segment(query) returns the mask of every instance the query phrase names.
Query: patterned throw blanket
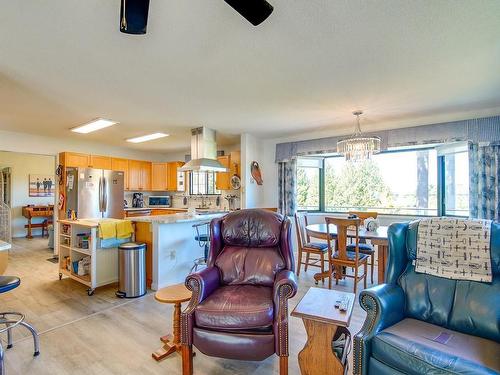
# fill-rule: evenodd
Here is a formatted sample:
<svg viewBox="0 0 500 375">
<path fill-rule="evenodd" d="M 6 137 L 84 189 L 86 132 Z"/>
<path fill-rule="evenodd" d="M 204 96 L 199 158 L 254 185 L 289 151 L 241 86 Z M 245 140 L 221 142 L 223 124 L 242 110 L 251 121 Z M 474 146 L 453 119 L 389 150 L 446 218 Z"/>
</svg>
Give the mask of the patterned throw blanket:
<svg viewBox="0 0 500 375">
<path fill-rule="evenodd" d="M 460 219 L 443 217 L 439 218 L 424 219 L 419 222 L 417 238 L 417 258 L 415 262 L 415 271 L 456 280 L 467 280 L 483 282 L 491 282 L 492 278 L 490 245 L 491 221 L 487 220 L 465 219 Z"/>
</svg>

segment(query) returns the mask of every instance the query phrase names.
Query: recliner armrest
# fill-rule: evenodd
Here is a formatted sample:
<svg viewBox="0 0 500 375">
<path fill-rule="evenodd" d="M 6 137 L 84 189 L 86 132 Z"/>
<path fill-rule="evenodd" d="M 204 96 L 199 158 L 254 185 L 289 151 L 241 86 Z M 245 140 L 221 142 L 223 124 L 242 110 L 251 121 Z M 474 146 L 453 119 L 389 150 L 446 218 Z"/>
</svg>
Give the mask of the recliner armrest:
<svg viewBox="0 0 500 375">
<path fill-rule="evenodd" d="M 187 306 L 181 314 L 181 343 L 184 345 L 192 345 L 192 334 L 194 318 L 193 318 L 195 307 L 216 290 L 220 285 L 220 277 L 218 267 L 208 267 L 201 271 L 188 275 L 185 281 L 185 284 L 188 289 L 192 291 L 192 297 Z"/>
<path fill-rule="evenodd" d="M 219 271 L 217 267 L 208 267 L 197 273 L 193 273 L 187 276 L 185 282 L 186 287 L 193 292 L 193 296 L 196 300 L 196 304 L 200 303 L 212 293 L 216 289 L 220 286 L 220 278 Z"/>
<path fill-rule="evenodd" d="M 297 291 L 297 283 L 295 273 L 289 270 L 283 270 L 276 275 L 273 287 L 273 299 L 275 304 L 278 305 L 280 298 L 288 299 L 294 297 Z"/>
<path fill-rule="evenodd" d="M 360 292 L 359 301 L 361 306 L 367 313 L 366 319 L 361 329 L 354 337 L 354 375 L 366 375 L 368 370 L 368 362 L 371 355 L 371 340 L 377 333 L 390 326 L 391 326 L 404 319 L 405 299 L 405 295 L 403 289 L 395 284 L 382 284 Z"/>
<path fill-rule="evenodd" d="M 287 270 L 283 270 L 276 275 L 273 287 L 274 317 L 274 321 L 275 347 L 276 354 L 279 356 L 288 356 L 288 299 L 294 297 L 297 291 L 297 284 L 296 277 L 293 271 Z"/>
</svg>

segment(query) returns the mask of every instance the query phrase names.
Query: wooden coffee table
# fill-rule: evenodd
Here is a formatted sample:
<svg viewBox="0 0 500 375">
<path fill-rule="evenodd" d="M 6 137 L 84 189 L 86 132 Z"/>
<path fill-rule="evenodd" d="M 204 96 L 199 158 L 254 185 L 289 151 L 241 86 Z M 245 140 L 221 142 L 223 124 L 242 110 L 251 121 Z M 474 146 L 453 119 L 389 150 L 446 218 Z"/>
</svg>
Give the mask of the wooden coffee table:
<svg viewBox="0 0 500 375">
<path fill-rule="evenodd" d="M 308 291 L 297 305 L 291 314 L 292 316 L 302 318 L 308 336 L 306 344 L 298 356 L 299 364 L 302 375 L 321 375 L 344 374 L 344 366 L 332 351 L 332 340 L 338 327 L 348 327 L 350 322 L 355 298 L 354 293 L 347 293 L 334 290 L 312 287 Z M 344 298 L 348 298 L 349 302 L 346 311 L 344 312 L 335 307 L 335 302 Z"/>
<path fill-rule="evenodd" d="M 160 339 L 164 344 L 161 348 L 152 353 L 152 357 L 156 360 L 159 361 L 165 358 L 175 352 L 181 352 L 180 337 L 180 327 L 181 307 L 181 303 L 190 300 L 192 293 L 186 288 L 184 284 L 177 284 L 158 290 L 155 295 L 155 298 L 158 302 L 174 304 L 173 325 L 173 335 L 166 335 L 161 337 Z"/>
</svg>

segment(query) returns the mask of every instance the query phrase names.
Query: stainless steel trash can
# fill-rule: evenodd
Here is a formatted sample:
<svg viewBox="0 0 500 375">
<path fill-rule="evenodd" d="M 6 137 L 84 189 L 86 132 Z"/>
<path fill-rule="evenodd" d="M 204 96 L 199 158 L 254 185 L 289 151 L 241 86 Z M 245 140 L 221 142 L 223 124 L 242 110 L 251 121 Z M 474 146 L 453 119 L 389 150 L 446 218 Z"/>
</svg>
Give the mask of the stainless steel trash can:
<svg viewBox="0 0 500 375">
<path fill-rule="evenodd" d="M 119 289 L 116 293 L 117 297 L 124 298 L 133 298 L 142 296 L 146 294 L 146 272 L 145 268 L 146 260 L 146 244 L 142 243 L 133 243 L 132 242 L 123 244 L 118 247 L 119 257 Z"/>
</svg>

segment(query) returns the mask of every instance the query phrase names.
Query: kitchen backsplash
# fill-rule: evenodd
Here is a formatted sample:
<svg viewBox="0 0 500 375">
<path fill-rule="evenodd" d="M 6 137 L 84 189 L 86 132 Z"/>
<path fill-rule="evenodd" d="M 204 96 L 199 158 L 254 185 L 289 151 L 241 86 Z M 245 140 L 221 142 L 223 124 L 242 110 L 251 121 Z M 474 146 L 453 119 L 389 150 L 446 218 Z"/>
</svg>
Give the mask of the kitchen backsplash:
<svg viewBox="0 0 500 375">
<path fill-rule="evenodd" d="M 241 194 L 240 190 L 226 190 L 228 191 L 223 191 L 221 195 L 203 195 L 205 196 L 190 195 L 185 193 L 173 192 L 143 192 L 145 205 L 147 205 L 147 196 L 155 196 L 168 195 L 172 196 L 172 208 L 184 208 L 199 207 L 203 206 L 213 208 L 222 209 L 226 210 L 230 208 L 227 198 L 225 197 L 236 196 L 238 197 L 234 200 L 234 208 L 238 210 L 241 206 L 240 199 Z M 125 191 L 124 196 L 128 207 L 132 207 L 132 202 L 133 192 Z M 184 197 L 188 198 L 186 204 L 184 204 Z M 217 205 L 217 197 L 219 197 L 219 205 Z"/>
</svg>

